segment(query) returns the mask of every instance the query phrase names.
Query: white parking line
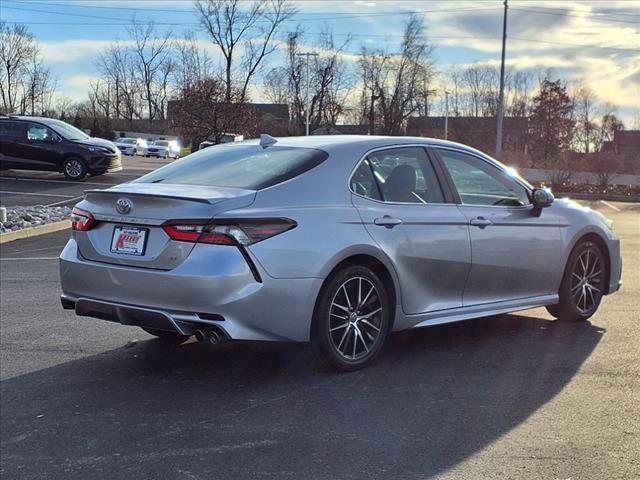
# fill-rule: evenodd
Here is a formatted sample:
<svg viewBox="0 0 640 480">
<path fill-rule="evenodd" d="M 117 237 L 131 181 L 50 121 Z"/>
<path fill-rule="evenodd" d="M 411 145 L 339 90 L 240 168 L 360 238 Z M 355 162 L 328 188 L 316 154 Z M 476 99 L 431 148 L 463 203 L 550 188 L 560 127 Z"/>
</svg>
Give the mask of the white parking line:
<svg viewBox="0 0 640 480">
<path fill-rule="evenodd" d="M 60 184 L 86 185 L 105 185 L 112 186 L 115 184 L 96 182 L 81 182 L 75 181 L 55 180 L 49 179 L 31 178 L 9 177 L 1 176 L 0 180 L 6 179 L 9 180 L 23 181 L 34 182 L 44 182 Z"/>
<path fill-rule="evenodd" d="M 601 200 L 600 202 L 610 208 L 614 210 L 615 211 L 620 212 L 621 210 L 621 209 L 614 205 L 604 200 Z"/>
<path fill-rule="evenodd" d="M 50 197 L 67 198 L 69 199 L 74 197 L 71 195 L 52 194 L 44 193 L 36 193 L 24 192 L 4 191 L 0 191 L 0 194 L 16 195 L 41 196 Z"/>
<path fill-rule="evenodd" d="M 46 207 L 51 207 L 67 203 L 83 198 L 83 195 L 79 195 L 81 196 L 74 197 L 69 199 L 56 202 L 49 204 L 46 205 Z"/>
<path fill-rule="evenodd" d="M 22 261 L 43 260 L 57 260 L 60 258 L 56 256 L 57 257 L 34 257 L 14 258 L 0 258 L 0 261 Z"/>
</svg>

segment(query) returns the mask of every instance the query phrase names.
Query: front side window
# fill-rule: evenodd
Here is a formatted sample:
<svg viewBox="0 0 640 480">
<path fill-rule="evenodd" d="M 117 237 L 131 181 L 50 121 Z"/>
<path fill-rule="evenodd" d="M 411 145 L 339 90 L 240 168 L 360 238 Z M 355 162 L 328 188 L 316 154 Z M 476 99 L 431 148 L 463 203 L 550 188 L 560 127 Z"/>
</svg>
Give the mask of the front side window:
<svg viewBox="0 0 640 480">
<path fill-rule="evenodd" d="M 443 194 L 431 164 L 423 148 L 419 147 L 404 147 L 378 151 L 369 155 L 368 159 L 383 198 L 386 202 L 401 203 L 444 203 Z"/>
<path fill-rule="evenodd" d="M 27 131 L 27 139 L 31 141 L 53 141 L 58 139 L 57 135 L 50 129 L 44 126 L 35 124 L 31 124 Z"/>
<path fill-rule="evenodd" d="M 269 187 L 293 178 L 313 168 L 323 162 L 329 156 L 326 152 L 317 149 L 279 146 L 273 146 L 265 149 L 258 145 L 220 145 L 199 151 L 148 174 L 134 181 L 138 183 L 162 183 L 222 187 L 228 187 L 257 190 Z"/>
<path fill-rule="evenodd" d="M 462 204 L 488 206 L 524 206 L 530 203 L 527 189 L 505 173 L 486 162 L 474 156 L 460 152 L 442 149 L 438 149 L 440 155 L 459 194 Z"/>
</svg>

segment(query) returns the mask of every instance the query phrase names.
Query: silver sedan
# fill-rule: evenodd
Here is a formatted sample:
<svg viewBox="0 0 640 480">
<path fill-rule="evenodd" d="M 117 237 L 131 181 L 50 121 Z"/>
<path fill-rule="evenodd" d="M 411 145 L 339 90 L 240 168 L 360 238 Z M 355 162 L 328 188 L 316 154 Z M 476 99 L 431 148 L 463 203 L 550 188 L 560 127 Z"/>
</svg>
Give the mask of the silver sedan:
<svg viewBox="0 0 640 480">
<path fill-rule="evenodd" d="M 72 236 L 60 257 L 62 305 L 80 315 L 141 327 L 152 335 L 181 342 L 192 336 L 211 343 L 229 340 L 310 341 L 322 362 L 341 370 L 359 369 L 377 357 L 390 332 L 545 306 L 558 320 L 585 321 L 595 313 L 604 295 L 618 291 L 622 269 L 619 242 L 608 219 L 569 200 L 555 200 L 549 190 L 535 189 L 511 170 L 473 148 L 441 140 L 405 137 L 331 136 L 274 139 L 265 135 L 259 140 L 209 147 L 133 181 L 104 190 L 90 190 L 72 212 Z"/>
</svg>

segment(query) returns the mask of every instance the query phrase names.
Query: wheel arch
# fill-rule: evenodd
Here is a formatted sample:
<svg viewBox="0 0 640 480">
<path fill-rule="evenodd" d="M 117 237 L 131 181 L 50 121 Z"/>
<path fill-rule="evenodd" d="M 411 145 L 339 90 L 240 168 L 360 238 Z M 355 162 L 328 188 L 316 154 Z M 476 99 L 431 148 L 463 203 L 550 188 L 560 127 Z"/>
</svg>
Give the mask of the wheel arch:
<svg viewBox="0 0 640 480">
<path fill-rule="evenodd" d="M 385 287 L 390 298 L 390 313 L 391 320 L 388 332 L 392 332 L 397 306 L 401 301 L 400 286 L 394 269 L 384 261 L 379 258 L 373 253 L 362 253 L 353 253 L 340 259 L 330 270 L 326 275 L 316 297 L 314 305 L 314 317 L 317 310 L 319 300 L 326 285 L 335 274 L 346 267 L 355 265 L 367 267 L 379 276 Z"/>
<path fill-rule="evenodd" d="M 593 231 L 590 231 L 576 236 L 568 252 L 567 258 L 565 260 L 565 267 L 563 271 L 563 276 L 568 266 L 568 261 L 575 249 L 584 242 L 589 241 L 595 243 L 603 255 L 605 260 L 605 276 L 606 282 L 604 294 L 608 294 L 610 289 L 611 265 L 611 260 L 609 248 L 603 236 L 598 233 Z"/>
</svg>

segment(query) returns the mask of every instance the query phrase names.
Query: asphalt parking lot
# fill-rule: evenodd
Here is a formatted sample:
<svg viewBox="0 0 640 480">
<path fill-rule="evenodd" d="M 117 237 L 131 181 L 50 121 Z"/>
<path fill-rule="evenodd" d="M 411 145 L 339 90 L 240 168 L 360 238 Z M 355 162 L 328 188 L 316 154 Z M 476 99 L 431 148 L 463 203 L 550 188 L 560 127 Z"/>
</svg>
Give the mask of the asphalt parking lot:
<svg viewBox="0 0 640 480">
<path fill-rule="evenodd" d="M 67 180 L 62 173 L 54 172 L 41 172 L 21 170 L 10 170 L 0 172 L 0 202 L 4 207 L 37 205 L 56 206 L 68 205 L 72 206 L 80 200 L 85 190 L 105 188 L 132 180 L 171 161 L 166 159 L 154 158 L 122 156 L 123 170 L 98 176 L 87 176 L 84 180 L 77 182 Z"/>
<path fill-rule="evenodd" d="M 229 343 L 216 348 L 193 341 L 170 346 L 134 328 L 76 316 L 60 308 L 57 257 L 69 234 L 65 231 L 2 245 L 0 252 L 1 295 L 0 302 L 0 397 L 1 477 L 8 479 L 102 479 L 106 478 L 175 479 L 378 479 L 621 479 L 640 479 L 640 312 L 640 204 L 591 203 L 612 219 L 622 239 L 624 270 L 622 291 L 606 299 L 590 323 L 568 325 L 553 321 L 544 308 L 392 335 L 379 361 L 371 368 L 345 375 L 318 370 L 306 344 Z M 56 192 L 76 192 L 63 185 Z"/>
</svg>

